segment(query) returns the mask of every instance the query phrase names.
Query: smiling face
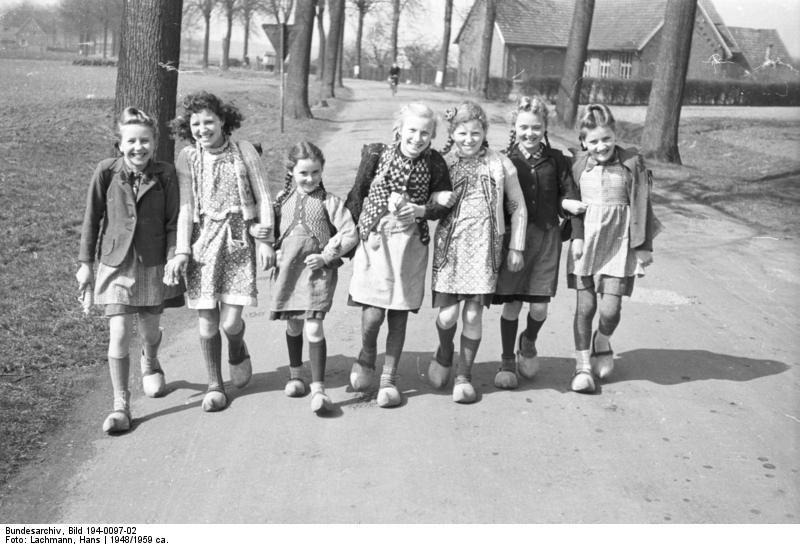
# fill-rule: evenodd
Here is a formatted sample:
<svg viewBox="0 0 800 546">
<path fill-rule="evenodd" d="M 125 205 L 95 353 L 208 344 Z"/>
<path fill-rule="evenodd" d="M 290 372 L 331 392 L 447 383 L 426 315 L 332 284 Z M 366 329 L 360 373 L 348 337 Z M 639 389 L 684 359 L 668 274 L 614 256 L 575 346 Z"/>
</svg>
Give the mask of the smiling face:
<svg viewBox="0 0 800 546">
<path fill-rule="evenodd" d="M 192 136 L 199 144 L 205 148 L 215 148 L 221 146 L 224 142 L 225 136 L 223 132 L 224 122 L 213 112 L 209 110 L 202 110 L 199 112 L 191 114 L 190 121 L 190 125 Z"/>
<path fill-rule="evenodd" d="M 601 163 L 606 162 L 612 158 L 615 150 L 616 142 L 615 132 L 608 127 L 598 126 L 585 132 L 583 139 L 584 144 L 589 154 L 596 162 Z"/>
<path fill-rule="evenodd" d="M 479 152 L 487 134 L 479 120 L 471 120 L 458 124 L 451 135 L 461 155 L 467 157 L 475 155 Z"/>
<path fill-rule="evenodd" d="M 515 130 L 520 147 L 529 153 L 533 153 L 537 151 L 546 130 L 546 124 L 540 115 L 531 112 L 523 111 L 518 113 L 515 124 Z"/>
<path fill-rule="evenodd" d="M 292 170 L 293 179 L 299 191 L 307 194 L 313 192 L 320 184 L 322 176 L 322 167 L 319 161 L 315 159 L 299 159 Z"/>
<path fill-rule="evenodd" d="M 407 115 L 403 120 L 399 133 L 400 145 L 401 152 L 406 156 L 412 158 L 416 158 L 429 147 L 433 136 L 434 124 L 434 120 L 426 117 L 422 117 L 414 115 Z"/>
<path fill-rule="evenodd" d="M 120 136 L 120 140 L 119 149 L 127 165 L 136 170 L 143 170 L 147 165 L 153 155 L 155 147 L 155 138 L 153 130 L 148 126 L 140 124 L 128 124 L 119 126 Z"/>
</svg>

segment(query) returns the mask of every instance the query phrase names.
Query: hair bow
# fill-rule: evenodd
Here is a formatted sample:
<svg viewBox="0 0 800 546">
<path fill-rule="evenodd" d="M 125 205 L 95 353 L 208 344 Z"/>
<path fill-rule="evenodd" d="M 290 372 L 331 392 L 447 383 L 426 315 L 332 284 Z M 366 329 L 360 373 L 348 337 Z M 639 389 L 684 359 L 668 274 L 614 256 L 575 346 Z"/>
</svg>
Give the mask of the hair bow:
<svg viewBox="0 0 800 546">
<path fill-rule="evenodd" d="M 455 107 L 450 107 L 445 110 L 444 115 L 444 120 L 448 122 L 452 121 L 456 114 L 457 110 Z"/>
</svg>

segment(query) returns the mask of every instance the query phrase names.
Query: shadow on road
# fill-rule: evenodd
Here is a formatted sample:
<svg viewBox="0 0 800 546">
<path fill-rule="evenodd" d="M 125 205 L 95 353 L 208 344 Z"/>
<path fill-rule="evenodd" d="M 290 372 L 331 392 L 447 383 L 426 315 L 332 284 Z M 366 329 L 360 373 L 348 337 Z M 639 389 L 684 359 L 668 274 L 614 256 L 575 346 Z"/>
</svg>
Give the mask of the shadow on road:
<svg viewBox="0 0 800 546">
<path fill-rule="evenodd" d="M 744 382 L 782 373 L 789 369 L 789 365 L 773 360 L 747 358 L 699 350 L 639 349 L 619 354 L 613 376 L 605 383 L 612 383 L 633 380 L 647 380 L 662 385 L 674 385 L 694 381 L 711 379 Z"/>
</svg>

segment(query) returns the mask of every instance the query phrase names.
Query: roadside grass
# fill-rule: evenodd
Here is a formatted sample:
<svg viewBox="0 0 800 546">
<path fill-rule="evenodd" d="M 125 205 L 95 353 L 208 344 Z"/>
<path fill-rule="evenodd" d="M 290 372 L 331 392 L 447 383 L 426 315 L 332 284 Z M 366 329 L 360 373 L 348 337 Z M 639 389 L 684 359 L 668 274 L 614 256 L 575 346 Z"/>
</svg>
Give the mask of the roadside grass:
<svg viewBox="0 0 800 546">
<path fill-rule="evenodd" d="M 0 462 L 0 485 L 4 485 L 20 466 L 35 458 L 50 432 L 64 422 L 72 405 L 106 373 L 107 323 L 98 310 L 84 318 L 77 300 L 76 257 L 88 180 L 97 162 L 109 155 L 114 136 L 113 99 L 116 69 L 104 67 L 75 67 L 66 62 L 0 59 L 0 100 L 4 105 L 4 130 L 0 135 L 0 157 L 4 158 L 0 176 L 0 232 L 6 234 L 0 253 Z M 278 133 L 279 100 L 277 81 L 264 72 L 233 71 L 229 74 L 193 72 L 179 77 L 179 97 L 204 88 L 239 106 L 246 120 L 233 137 L 262 143 L 273 195 L 280 189 L 283 179 L 282 154 L 289 143 L 321 132 L 324 122 L 315 120 L 300 122 L 287 119 L 285 134 Z M 165 320 L 190 321 L 189 313 L 165 315 Z M 134 357 L 131 382 L 134 393 L 139 388 Z M 132 347 L 131 354 L 136 355 L 139 347 Z"/>
</svg>

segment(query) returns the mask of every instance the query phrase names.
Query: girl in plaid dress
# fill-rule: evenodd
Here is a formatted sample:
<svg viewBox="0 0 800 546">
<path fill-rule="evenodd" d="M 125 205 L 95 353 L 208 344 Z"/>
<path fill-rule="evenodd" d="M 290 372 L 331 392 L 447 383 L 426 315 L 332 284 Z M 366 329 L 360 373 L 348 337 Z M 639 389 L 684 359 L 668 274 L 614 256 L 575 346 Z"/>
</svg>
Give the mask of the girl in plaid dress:
<svg viewBox="0 0 800 546">
<path fill-rule="evenodd" d="M 156 143 L 156 126 L 154 120 L 137 108 L 126 108 L 119 119 L 119 147 L 122 157 L 103 160 L 97 167 L 89 187 L 82 231 L 79 258 L 80 266 L 76 276 L 85 298 L 91 298 L 93 289 L 94 302 L 103 305 L 109 321 L 108 361 L 114 395 L 113 410 L 104 421 L 103 430 L 108 433 L 128 431 L 131 425 L 129 378 L 130 359 L 129 346 L 133 331 L 133 316 L 137 316 L 142 349 L 141 366 L 143 389 L 147 396 L 161 396 L 165 391 L 165 379 L 157 355 L 162 336 L 159 324 L 163 308 L 183 305 L 178 290 L 165 286 L 162 280 L 165 264 L 175 251 L 176 229 L 178 214 L 178 184 L 174 168 L 170 164 L 153 160 Z M 96 255 L 100 261 L 95 278 L 92 266 Z"/>
<path fill-rule="evenodd" d="M 503 236 L 505 232 L 504 212 L 510 215 L 510 243 L 506 261 L 508 269 L 513 272 L 522 268 L 527 214 L 515 167 L 506 156 L 489 149 L 486 137 L 488 123 L 485 112 L 478 104 L 468 101 L 445 112 L 445 120 L 449 122 L 449 139 L 443 151 L 457 198 L 453 207 L 437 226 L 432 270 L 433 306 L 439 308 L 436 324 L 439 338 L 439 345 L 429 366 L 428 375 L 433 387 L 442 388 L 448 383 L 453 359 L 455 333 L 462 303 L 464 324 L 461 337 L 460 356 L 453 391 L 453 401 L 460 403 L 473 403 L 478 397 L 471 383 L 471 370 L 482 335 L 482 308 L 490 305 L 495 290 L 502 259 Z"/>
<path fill-rule="evenodd" d="M 230 138 L 232 131 L 240 126 L 243 118 L 238 109 L 205 92 L 186 96 L 183 104 L 184 112 L 172 122 L 175 135 L 192 143 L 181 150 L 176 162 L 181 202 L 178 224 L 176 257 L 167 264 L 167 273 L 173 283 L 185 274 L 187 289 L 187 306 L 198 310 L 200 343 L 208 374 L 208 389 L 202 403 L 203 411 L 217 411 L 225 408 L 228 402 L 221 374 L 221 345 L 220 326 L 227 338 L 231 380 L 236 387 L 242 388 L 249 382 L 252 372 L 250 357 L 244 340 L 245 324 L 242 318 L 243 305 L 257 306 L 256 263 L 265 270 L 274 265 L 272 204 L 267 188 L 266 172 L 253 145 L 245 141 L 235 141 Z"/>
<path fill-rule="evenodd" d="M 337 282 L 337 270 L 341 263 L 341 257 L 352 249 L 358 241 L 357 232 L 350 213 L 340 198 L 327 192 L 322 183 L 322 172 L 325 160 L 321 150 L 311 142 L 301 141 L 290 148 L 286 158 L 286 182 L 283 191 L 277 196 L 275 205 L 278 234 L 275 245 L 277 257 L 271 280 L 272 296 L 270 316 L 271 320 L 286 320 L 286 339 L 290 363 L 290 378 L 285 387 L 285 395 L 292 397 L 304 396 L 308 390 L 301 376 L 303 340 L 304 331 L 308 342 L 312 381 L 310 385 L 312 411 L 319 414 L 331 409 L 332 403 L 324 389 L 327 346 L 322 322 L 330 308 Z"/>
<path fill-rule="evenodd" d="M 424 104 L 412 103 L 403 107 L 395 120 L 394 128 L 395 140 L 391 145 L 373 144 L 365 146 L 354 185 L 347 197 L 346 204 L 357 224 L 360 241 L 353 257 L 353 273 L 349 289 L 350 303 L 362 307 L 362 345 L 358 358 L 351 368 L 350 382 L 355 391 L 363 391 L 369 388 L 374 373 L 379 329 L 387 315 L 388 328 L 385 357 L 377 399 L 378 406 L 391 407 L 401 404 L 401 397 L 396 385 L 398 364 L 404 343 L 408 311 L 417 312 L 422 303 L 429 238 L 427 220 L 439 219 L 447 212 L 452 196 L 447 168 L 440 154 L 430 148 L 431 139 L 435 137 L 436 121 L 434 112 Z"/>
<path fill-rule="evenodd" d="M 644 275 L 644 268 L 652 262 L 653 239 L 662 227 L 653 213 L 651 201 L 652 175 L 635 149 L 623 149 L 616 144 L 615 121 L 609 107 L 599 104 L 589 104 L 580 120 L 580 139 L 583 150 L 574 156 L 572 171 L 578 185 L 580 200 L 587 206 L 583 218 L 572 218 L 573 232 L 567 266 L 569 287 L 577 290 L 574 332 L 576 355 L 576 370 L 570 386 L 574 392 L 589 393 L 596 391 L 596 380 L 606 378 L 613 370 L 613 352 L 609 339 L 619 324 L 622 296 L 631 296 L 635 277 Z M 597 330 L 592 333 L 593 318 L 599 308 L 599 322 Z"/>
</svg>

